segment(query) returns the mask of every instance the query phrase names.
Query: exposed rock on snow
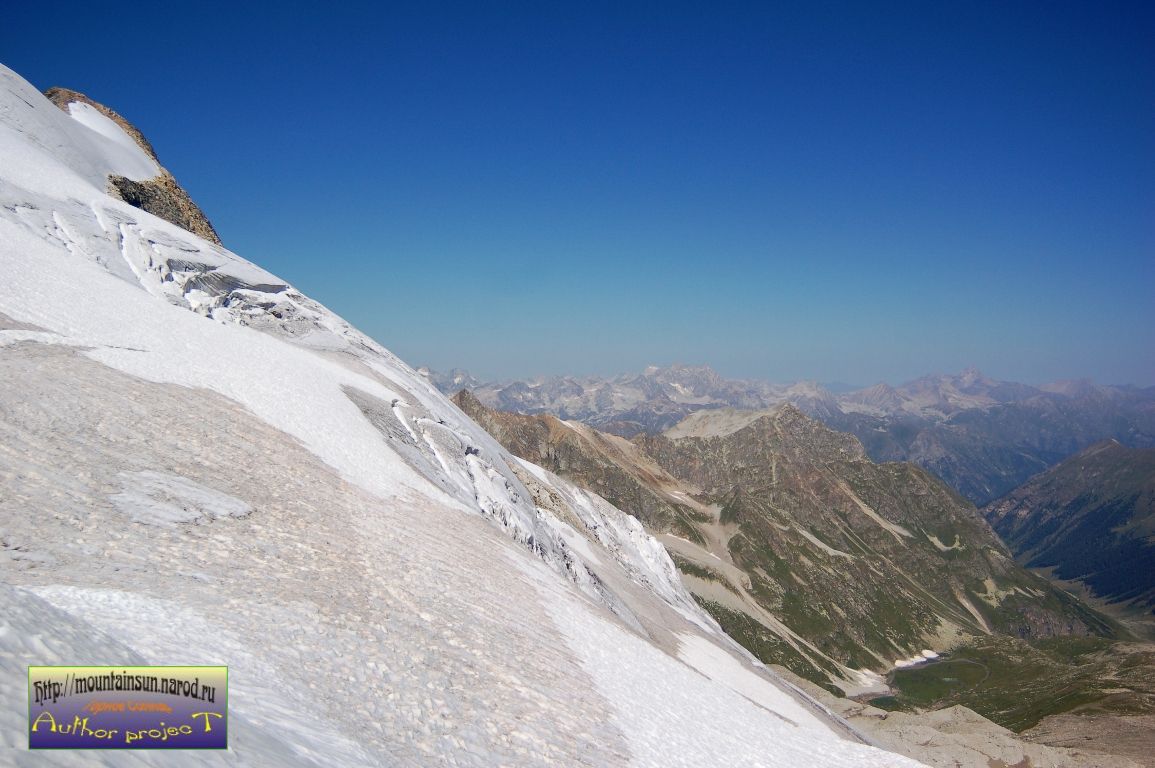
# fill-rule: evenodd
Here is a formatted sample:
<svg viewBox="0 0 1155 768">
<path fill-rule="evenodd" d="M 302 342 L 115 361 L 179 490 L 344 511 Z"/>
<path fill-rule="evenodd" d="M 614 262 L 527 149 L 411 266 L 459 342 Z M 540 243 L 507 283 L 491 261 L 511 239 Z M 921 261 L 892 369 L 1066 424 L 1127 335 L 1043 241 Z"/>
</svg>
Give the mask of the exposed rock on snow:
<svg viewBox="0 0 1155 768">
<path fill-rule="evenodd" d="M 221 241 L 210 221 L 170 173 L 162 167 L 151 144 L 138 129 L 113 110 L 93 100 L 81 93 L 64 88 L 52 87 L 44 93 L 48 99 L 84 124 L 112 140 L 126 145 L 139 147 L 151 160 L 151 172 L 140 178 L 111 174 L 109 178 L 109 193 L 133 206 L 149 212 L 209 241 L 219 245 Z"/>
</svg>

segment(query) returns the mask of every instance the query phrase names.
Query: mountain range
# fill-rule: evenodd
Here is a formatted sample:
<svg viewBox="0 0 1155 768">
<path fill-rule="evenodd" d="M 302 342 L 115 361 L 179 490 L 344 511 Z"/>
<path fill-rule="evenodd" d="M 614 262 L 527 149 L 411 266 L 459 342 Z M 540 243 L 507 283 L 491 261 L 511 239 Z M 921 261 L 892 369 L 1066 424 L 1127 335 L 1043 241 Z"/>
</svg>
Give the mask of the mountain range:
<svg viewBox="0 0 1155 768">
<path fill-rule="evenodd" d="M 637 516 L 673 554 L 689 588 L 723 624 L 757 629 L 762 660 L 782 664 L 801 675 L 858 694 L 879 686 L 877 677 L 928 648 L 945 650 L 962 635 L 996 632 L 1026 638 L 1113 633 L 1108 623 L 1040 578 L 1020 568 L 976 510 L 930 474 L 910 463 L 872 463 L 855 437 L 833 431 L 788 403 L 772 412 L 699 411 L 663 434 L 627 440 L 547 415 L 525 416 L 488 409 L 465 390 L 454 401 L 513 453 L 562 475 Z"/>
<path fill-rule="evenodd" d="M 662 433 L 696 411 L 726 408 L 763 411 L 788 402 L 834 429 L 856 435 L 874 461 L 911 461 L 931 471 L 976 505 L 986 505 L 1057 462 L 1100 440 L 1113 439 L 1132 447 L 1155 447 L 1155 387 L 1109 386 L 1083 381 L 1060 382 L 1039 387 L 991 379 L 972 368 L 958 374 L 925 376 L 898 387 L 882 384 L 835 393 L 814 381 L 780 385 L 759 381 L 725 379 L 707 366 L 651 367 L 639 374 L 605 378 L 554 377 L 484 384 L 461 369 L 444 376 L 425 369 L 418 369 L 448 395 L 467 387 L 487 407 L 523 414 L 550 413 L 564 420 L 578 420 L 602 431 L 625 436 Z"/>
</svg>

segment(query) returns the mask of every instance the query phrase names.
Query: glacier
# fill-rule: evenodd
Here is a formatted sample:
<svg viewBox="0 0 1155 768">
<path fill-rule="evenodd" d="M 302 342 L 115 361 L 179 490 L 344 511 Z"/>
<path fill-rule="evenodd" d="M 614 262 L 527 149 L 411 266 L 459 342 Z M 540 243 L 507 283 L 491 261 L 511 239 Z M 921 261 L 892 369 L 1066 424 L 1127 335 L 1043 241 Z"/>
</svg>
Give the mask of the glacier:
<svg viewBox="0 0 1155 768">
<path fill-rule="evenodd" d="M 879 749 L 731 641 L 686 593 L 666 552 L 634 519 L 594 496 L 511 456 L 413 369 L 330 311 L 257 265 L 107 194 L 109 174 L 145 180 L 159 167 L 117 125 L 85 104 L 61 111 L 12 70 L 0 66 L 0 643 L 0 763 L 15 765 L 264 765 L 911 766 L 919 763 Z M 26 666 L 50 664 L 225 664 L 230 666 L 230 750 L 219 753 L 28 752 Z"/>
</svg>

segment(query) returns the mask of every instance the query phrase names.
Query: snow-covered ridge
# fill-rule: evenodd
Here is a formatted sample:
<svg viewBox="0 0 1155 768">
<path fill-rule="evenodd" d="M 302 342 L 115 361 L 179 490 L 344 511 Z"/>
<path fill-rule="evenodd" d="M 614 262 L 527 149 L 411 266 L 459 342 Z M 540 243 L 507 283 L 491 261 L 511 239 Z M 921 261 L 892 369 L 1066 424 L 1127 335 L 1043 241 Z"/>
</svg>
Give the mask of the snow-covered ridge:
<svg viewBox="0 0 1155 768">
<path fill-rule="evenodd" d="M 0 330 L 1 370 L 24 384 L 0 392 L 12 435 L 36 447 L 20 457 L 0 450 L 0 477 L 21 486 L 19 507 L 0 500 L 0 533 L 44 550 L 43 557 L 1 560 L 0 577 L 9 584 L 35 585 L 38 596 L 123 642 L 149 662 L 180 652 L 202 662 L 230 654 L 238 660 L 238 715 L 269 726 L 313 723 L 340 748 L 338 762 L 504 764 L 656 764 L 796 765 L 908 765 L 910 761 L 850 742 L 740 653 L 686 594 L 666 553 L 633 518 L 533 467 L 521 465 L 414 370 L 321 305 L 245 259 L 106 194 L 108 174 L 144 179 L 155 165 L 114 123 L 82 107 L 61 112 L 15 73 L 0 67 Z M 245 670 L 297 676 L 303 658 L 321 690 L 339 690 L 353 673 L 325 650 L 337 642 L 386 671 L 368 681 L 367 709 L 397 714 L 396 727 L 366 731 L 360 714 L 335 700 L 326 712 L 305 712 L 292 700 L 263 722 L 261 693 L 244 688 Z M 25 664 L 40 663 L 38 645 L 21 639 L 29 624 L 0 619 L 0 673 L 5 691 Z M 331 503 L 297 501 L 309 487 L 282 497 L 272 465 L 295 451 L 294 472 L 328 484 Z M 249 752 L 252 764 L 324 764 L 323 744 L 290 742 L 287 752 Z M 137 626 L 142 609 L 176 600 L 183 624 Z M 212 463 L 227 444 L 237 446 L 252 482 L 225 481 L 235 468 Z M 54 465 L 76 465 L 73 475 L 56 477 L 67 503 L 35 490 Z M 115 424 L 124 408 L 116 398 L 131 385 L 140 420 L 133 430 Z M 52 421 L 64 397 L 82 414 L 108 408 L 78 435 L 80 418 Z M 563 717 L 551 686 L 581 697 L 582 705 Z M 1 746 L 19 747 L 12 716 L 4 716 Z M 518 730 L 516 712 L 532 713 L 546 725 Z M 501 726 L 486 730 L 470 712 L 490 711 Z M 161 566 L 139 555 L 168 546 Z M 123 550 L 131 555 L 114 568 L 101 561 Z M 184 537 L 202 537 L 213 546 L 181 547 Z M 281 581 L 299 584 L 297 595 L 276 593 Z M 38 400 L 33 384 L 52 392 L 56 403 Z M 168 422 L 183 424 L 180 440 L 169 440 Z M 82 646 L 73 643 L 60 662 L 109 662 L 66 657 Z M 25 612 L 36 613 L 40 601 L 21 599 Z M 380 649 L 404 653 L 402 667 Z M 355 674 L 374 674 L 368 661 Z"/>
<path fill-rule="evenodd" d="M 74 102 L 69 105 L 69 113 L 78 122 L 111 141 L 118 149 L 117 165 L 121 170 L 120 174 L 130 179 L 141 180 L 152 178 L 158 175 L 161 169 L 154 159 L 148 156 L 124 130 L 111 119 L 89 104 L 81 102 Z M 105 150 L 111 153 L 111 147 Z"/>
</svg>

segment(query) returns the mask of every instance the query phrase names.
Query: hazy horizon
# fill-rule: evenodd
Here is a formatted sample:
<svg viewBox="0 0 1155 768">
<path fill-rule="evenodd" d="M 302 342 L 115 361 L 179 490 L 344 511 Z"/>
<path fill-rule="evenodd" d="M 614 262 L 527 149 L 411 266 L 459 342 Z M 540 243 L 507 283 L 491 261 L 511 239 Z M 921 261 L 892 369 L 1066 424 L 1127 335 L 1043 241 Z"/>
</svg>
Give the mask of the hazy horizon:
<svg viewBox="0 0 1155 768">
<path fill-rule="evenodd" d="M 597 372 L 569 371 L 550 373 L 539 372 L 522 375 L 492 377 L 480 375 L 478 371 L 459 366 L 440 368 L 417 361 L 407 361 L 414 367 L 444 376 L 455 370 L 462 371 L 486 384 L 494 384 L 508 382 L 545 380 L 557 378 L 590 379 L 609 379 L 639 375 L 649 367 L 666 368 L 674 367 L 699 368 L 709 368 L 724 379 L 763 382 L 775 385 L 790 385 L 800 383 L 815 383 L 833 393 L 862 389 L 881 384 L 899 387 L 925 377 L 946 376 L 958 376 L 969 370 L 976 370 L 988 379 L 1010 383 L 1025 384 L 1038 387 L 1069 382 L 1089 381 L 1095 385 L 1142 389 L 1154 386 L 1124 382 L 1102 381 L 1089 376 L 1077 376 L 1033 381 L 1007 378 L 973 365 L 964 365 L 944 370 L 927 370 L 909 377 L 854 382 L 836 379 L 826 380 L 808 376 L 799 376 L 773 379 L 759 376 L 730 375 L 708 363 L 687 363 L 683 361 L 674 361 L 662 364 L 651 363 L 628 370 Z"/>
<path fill-rule="evenodd" d="M 140 128 L 232 249 L 321 301 L 413 365 L 464 368 L 494 380 L 564 372 L 605 375 L 681 360 L 709 364 L 728 378 L 900 383 L 929 373 L 975 366 L 994 378 L 1029 383 L 1085 378 L 1106 384 L 1155 385 L 1155 109 L 1154 6 L 1124 3 L 1028 5 L 981 2 L 945 7 L 815 3 L 801 7 L 512 4 L 499 10 L 449 4 L 311 8 L 222 6 L 212 12 L 175 14 L 161 5 L 21 4 L 9 8 L 0 35 L 3 62 L 41 88 L 65 85 L 111 106 Z M 165 52 L 148 66 L 130 66 L 111 50 L 144 42 Z"/>
</svg>

